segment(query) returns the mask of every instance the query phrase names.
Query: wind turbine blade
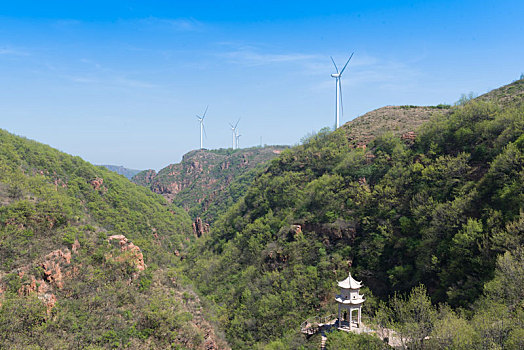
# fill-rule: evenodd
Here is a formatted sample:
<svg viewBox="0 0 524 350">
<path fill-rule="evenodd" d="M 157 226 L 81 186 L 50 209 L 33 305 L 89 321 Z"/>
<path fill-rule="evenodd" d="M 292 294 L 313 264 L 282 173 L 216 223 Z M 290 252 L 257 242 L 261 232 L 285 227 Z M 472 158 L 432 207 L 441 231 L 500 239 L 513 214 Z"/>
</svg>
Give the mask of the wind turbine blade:
<svg viewBox="0 0 524 350">
<path fill-rule="evenodd" d="M 202 119 L 204 119 L 206 115 L 209 105 L 207 105 L 204 113 L 202 117 Z"/>
<path fill-rule="evenodd" d="M 355 52 L 353 52 L 344 66 L 340 73 L 340 76 L 346 68 L 354 53 Z"/>
<path fill-rule="evenodd" d="M 239 118 L 236 123 L 234 127 L 236 130 L 236 126 L 237 127 L 239 122 L 241 118 Z"/>
<path fill-rule="evenodd" d="M 207 135 L 204 123 L 202 126 L 203 126 L 203 130 L 205 138 L 207 139 Z"/>
<path fill-rule="evenodd" d="M 332 57 L 331 55 L 330 57 L 336 69 L 337 74 L 338 72 L 338 68 L 333 58 Z"/>
</svg>

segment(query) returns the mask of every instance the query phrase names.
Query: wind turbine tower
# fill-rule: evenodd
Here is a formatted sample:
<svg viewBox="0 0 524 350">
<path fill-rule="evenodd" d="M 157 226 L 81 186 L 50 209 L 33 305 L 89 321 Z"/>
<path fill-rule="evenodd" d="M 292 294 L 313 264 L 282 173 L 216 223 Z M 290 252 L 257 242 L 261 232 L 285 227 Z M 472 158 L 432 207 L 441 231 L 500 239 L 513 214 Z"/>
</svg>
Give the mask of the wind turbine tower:
<svg viewBox="0 0 524 350">
<path fill-rule="evenodd" d="M 199 120 L 200 126 L 200 149 L 203 149 L 203 136 L 205 132 L 204 124 L 203 124 L 208 108 L 208 106 L 207 106 L 203 115 L 202 116 L 196 115 L 197 119 Z"/>
<path fill-rule="evenodd" d="M 236 142 L 236 147 L 238 150 L 239 146 L 239 139 L 242 135 L 238 133 L 235 134 Z"/>
<path fill-rule="evenodd" d="M 240 118 L 239 118 L 234 126 L 232 125 L 234 124 L 229 123 L 230 126 L 232 131 L 232 148 L 234 151 L 236 144 L 236 133 L 238 124 L 240 120 Z"/>
<path fill-rule="evenodd" d="M 331 78 L 332 77 L 336 79 L 336 113 L 335 111 L 336 117 L 335 128 L 336 130 L 339 126 L 340 116 L 342 114 L 343 110 L 342 101 L 341 78 L 342 74 L 346 68 L 354 53 L 352 53 L 344 66 L 340 72 L 339 73 L 338 68 L 335 62 L 331 56 L 331 59 L 336 69 L 336 73 L 331 74 Z"/>
</svg>

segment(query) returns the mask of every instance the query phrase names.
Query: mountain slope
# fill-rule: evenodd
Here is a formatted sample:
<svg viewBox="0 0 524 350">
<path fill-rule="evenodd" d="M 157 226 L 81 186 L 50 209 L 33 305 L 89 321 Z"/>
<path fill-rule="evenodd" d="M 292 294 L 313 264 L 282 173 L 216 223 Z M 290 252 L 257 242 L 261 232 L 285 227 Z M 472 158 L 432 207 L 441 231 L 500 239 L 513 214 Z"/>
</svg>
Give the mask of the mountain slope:
<svg viewBox="0 0 524 350">
<path fill-rule="evenodd" d="M 241 189 L 231 190 L 228 186 L 235 178 L 242 178 L 237 183 L 237 187 L 245 188 L 241 184 L 247 184 L 251 178 L 251 170 L 277 156 L 287 147 L 280 146 L 267 146 L 262 148 L 251 148 L 235 150 L 228 149 L 216 150 L 198 150 L 187 153 L 180 163 L 169 165 L 157 173 L 153 170 L 146 170 L 134 176 L 132 181 L 140 185 L 148 187 L 154 192 L 161 194 L 170 201 L 187 209 L 192 217 L 200 216 L 206 221 L 210 222 L 214 220 L 217 212 L 231 203 L 231 198 L 236 200 L 242 191 Z"/>
<path fill-rule="evenodd" d="M 396 292 L 406 292 L 420 283 L 424 283 L 434 301 L 467 307 L 478 298 L 485 283 L 492 278 L 497 255 L 522 246 L 524 211 L 524 110 L 520 94 L 508 96 L 504 91 L 518 91 L 524 84 L 522 79 L 490 94 L 496 97 L 489 101 L 484 97 L 453 108 L 390 107 L 372 112 L 331 133 L 325 131 L 311 137 L 300 146 L 285 151 L 257 176 L 244 197 L 216 221 L 210 236 L 198 242 L 186 260 L 186 270 L 197 282 L 199 290 L 224 308 L 223 324 L 229 339 L 235 348 L 249 348 L 283 337 L 288 345 L 301 343 L 293 330 L 309 316 L 334 312 L 333 296 L 335 281 L 346 277 L 348 262 L 353 272 L 370 289 L 363 292 L 368 300 L 364 307 L 374 309 L 377 300 L 373 295 L 384 299 Z M 430 120 L 417 129 L 412 117 Z M 405 114 L 411 110 L 424 115 Z"/>
<path fill-rule="evenodd" d="M 101 165 L 111 171 L 116 172 L 116 173 L 124 176 L 129 179 L 130 179 L 137 174 L 141 172 L 141 170 L 132 169 L 126 168 L 122 166 L 110 165 Z"/>
<path fill-rule="evenodd" d="M 12 135 L 0 129 L 0 348 L 21 349 L 31 348 L 40 349 L 148 347 L 161 348 L 176 344 L 189 348 L 219 347 L 220 339 L 214 336 L 212 325 L 204 320 L 200 304 L 193 297 L 184 299 L 182 295 L 192 296 L 177 281 L 177 273 L 174 267 L 178 260 L 175 253 L 187 244 L 191 231 L 191 222 L 186 213 L 145 188 L 137 186 L 120 176 L 102 167 L 96 167 L 79 158 L 68 155 L 36 142 Z"/>
</svg>

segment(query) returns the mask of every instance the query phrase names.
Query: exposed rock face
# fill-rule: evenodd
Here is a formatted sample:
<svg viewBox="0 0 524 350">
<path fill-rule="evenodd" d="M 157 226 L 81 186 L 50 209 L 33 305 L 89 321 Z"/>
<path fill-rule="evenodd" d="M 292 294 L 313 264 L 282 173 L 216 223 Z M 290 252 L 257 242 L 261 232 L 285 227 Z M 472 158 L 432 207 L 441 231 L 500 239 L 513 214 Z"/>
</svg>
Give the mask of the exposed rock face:
<svg viewBox="0 0 524 350">
<path fill-rule="evenodd" d="M 100 178 L 98 177 L 96 178 L 90 182 L 91 186 L 96 190 L 99 190 L 103 184 L 103 178 Z"/>
<path fill-rule="evenodd" d="M 54 261 L 46 261 L 41 265 L 44 270 L 44 280 L 48 283 L 55 286 L 60 289 L 63 288 L 63 281 L 61 268 L 60 264 Z"/>
<path fill-rule="evenodd" d="M 118 240 L 118 243 L 122 252 L 129 252 L 130 257 L 132 262 L 139 272 L 145 270 L 146 266 L 144 262 L 144 258 L 140 248 L 131 242 L 123 235 L 113 235 L 108 237 L 107 241 L 110 242 L 113 240 Z M 124 261 L 127 257 L 125 255 L 115 258 L 116 261 Z M 133 277 L 138 277 L 137 275 Z"/>
<path fill-rule="evenodd" d="M 297 235 L 302 233 L 302 226 L 297 224 L 293 225 L 292 224 L 290 230 L 292 234 Z"/>
<path fill-rule="evenodd" d="M 203 223 L 200 217 L 197 217 L 195 221 L 194 223 L 193 221 L 193 233 L 198 237 L 200 237 L 204 235 L 205 234 L 209 233 L 209 224 L 205 223 Z"/>
<path fill-rule="evenodd" d="M 48 315 L 56 303 L 57 299 L 53 291 L 64 287 L 65 280 L 74 277 L 79 271 L 78 267 L 71 264 L 72 252 L 67 248 L 61 248 L 53 251 L 45 256 L 42 262 L 38 264 L 41 269 L 41 274 L 34 275 L 30 274 L 31 266 L 25 266 L 16 270 L 20 279 L 23 281 L 21 286 L 17 291 L 20 296 L 36 293 L 38 298 L 46 305 Z M 80 245 L 77 240 L 75 242 L 73 252 L 75 254 Z M 0 298 L 6 289 L 5 286 L 0 285 Z"/>
<path fill-rule="evenodd" d="M 144 186 L 146 186 L 150 185 L 153 181 L 157 174 L 156 170 L 150 169 L 149 170 L 145 170 L 137 174 L 131 178 L 134 183 Z"/>
<path fill-rule="evenodd" d="M 416 139 L 416 133 L 414 131 L 410 131 L 408 132 L 403 134 L 401 138 L 404 140 L 408 140 L 413 141 Z"/>
<path fill-rule="evenodd" d="M 73 253 L 77 253 L 78 249 L 80 248 L 80 244 L 78 240 L 76 238 L 72 246 L 72 251 Z"/>
<path fill-rule="evenodd" d="M 207 203 L 227 187 L 234 179 L 260 163 L 264 163 L 277 156 L 286 147 L 276 146 L 270 146 L 262 148 L 253 148 L 237 150 L 220 150 L 216 151 L 198 150 L 187 153 L 180 163 L 169 165 L 157 173 L 153 170 L 143 171 L 133 177 L 132 182 L 149 188 L 154 192 L 162 195 L 169 201 L 175 201 L 187 209 L 203 206 L 199 205 Z"/>
</svg>

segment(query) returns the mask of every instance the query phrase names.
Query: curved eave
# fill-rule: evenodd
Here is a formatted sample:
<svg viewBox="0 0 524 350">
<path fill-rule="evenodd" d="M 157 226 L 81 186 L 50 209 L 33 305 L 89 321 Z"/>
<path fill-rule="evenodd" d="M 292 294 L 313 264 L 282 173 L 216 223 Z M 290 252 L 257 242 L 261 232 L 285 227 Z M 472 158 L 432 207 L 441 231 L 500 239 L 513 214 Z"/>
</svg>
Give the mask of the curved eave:
<svg viewBox="0 0 524 350">
<path fill-rule="evenodd" d="M 338 286 L 341 288 L 346 289 L 360 289 L 362 286 L 362 282 L 356 281 L 356 280 L 352 278 L 351 274 L 349 273 L 348 277 L 345 280 L 341 281 L 338 282 Z"/>
<path fill-rule="evenodd" d="M 365 300 L 364 298 L 356 299 L 347 299 L 337 295 L 335 298 L 335 300 L 339 303 L 346 305 L 357 305 L 362 304 Z"/>
</svg>

